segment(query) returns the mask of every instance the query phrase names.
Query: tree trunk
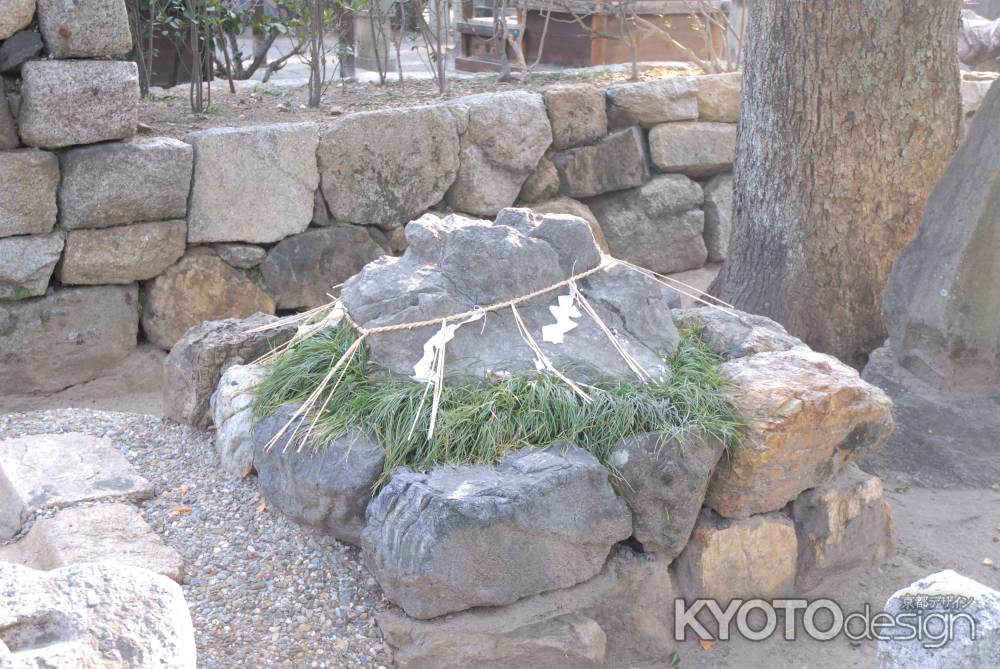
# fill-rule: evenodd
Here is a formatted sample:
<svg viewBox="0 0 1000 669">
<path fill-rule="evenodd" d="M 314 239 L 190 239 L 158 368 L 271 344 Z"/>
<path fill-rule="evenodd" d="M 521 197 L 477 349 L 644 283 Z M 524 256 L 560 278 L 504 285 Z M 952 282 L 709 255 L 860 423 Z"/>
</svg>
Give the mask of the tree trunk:
<svg viewBox="0 0 1000 669">
<path fill-rule="evenodd" d="M 756 0 L 750 4 L 741 118 L 737 142 L 734 225 L 727 262 L 710 291 L 738 308 L 771 317 L 812 346 L 854 364 L 862 364 L 868 352 L 883 343 L 886 333 L 882 312 L 882 293 L 894 259 L 915 233 L 926 198 L 954 152 L 959 135 L 958 0 Z"/>
</svg>

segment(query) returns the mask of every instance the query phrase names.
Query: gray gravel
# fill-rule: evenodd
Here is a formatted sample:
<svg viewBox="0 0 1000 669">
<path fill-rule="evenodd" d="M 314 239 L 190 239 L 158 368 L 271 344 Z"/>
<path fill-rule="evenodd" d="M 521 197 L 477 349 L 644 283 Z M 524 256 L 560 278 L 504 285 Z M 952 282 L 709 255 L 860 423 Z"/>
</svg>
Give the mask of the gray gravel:
<svg viewBox="0 0 1000 669">
<path fill-rule="evenodd" d="M 236 668 L 387 667 L 391 662 L 372 615 L 387 605 L 380 589 L 361 562 L 358 550 L 300 527 L 266 506 L 253 476 L 238 482 L 230 480 L 218 469 L 211 434 L 151 416 L 77 409 L 63 409 L 0 415 L 0 439 L 38 433 L 83 432 L 112 439 L 137 469 L 155 485 L 157 496 L 140 508 L 144 517 L 165 542 L 180 552 L 185 562 L 184 592 L 194 620 L 200 667 L 224 669 Z"/>
</svg>

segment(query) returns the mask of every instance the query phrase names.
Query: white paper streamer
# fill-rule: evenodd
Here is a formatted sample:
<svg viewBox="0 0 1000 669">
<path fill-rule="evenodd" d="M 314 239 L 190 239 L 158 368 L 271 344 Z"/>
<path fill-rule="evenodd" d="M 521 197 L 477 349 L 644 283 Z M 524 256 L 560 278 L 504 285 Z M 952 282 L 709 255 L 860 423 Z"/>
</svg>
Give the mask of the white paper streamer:
<svg viewBox="0 0 1000 669">
<path fill-rule="evenodd" d="M 424 352 L 422 358 L 414 365 L 414 374 L 410 377 L 417 382 L 432 383 L 436 381 L 437 375 L 434 364 L 439 352 L 445 346 L 447 342 L 453 339 L 456 331 L 462 325 L 482 319 L 486 312 L 480 312 L 462 321 L 451 324 L 445 324 L 429 339 L 425 343 L 423 348 Z"/>
<path fill-rule="evenodd" d="M 574 322 L 572 318 L 580 318 L 582 315 L 575 305 L 573 294 L 558 296 L 558 305 L 548 307 L 557 323 L 543 326 L 542 331 L 543 341 L 556 344 L 563 344 L 565 334 L 577 327 L 578 323 Z"/>
</svg>

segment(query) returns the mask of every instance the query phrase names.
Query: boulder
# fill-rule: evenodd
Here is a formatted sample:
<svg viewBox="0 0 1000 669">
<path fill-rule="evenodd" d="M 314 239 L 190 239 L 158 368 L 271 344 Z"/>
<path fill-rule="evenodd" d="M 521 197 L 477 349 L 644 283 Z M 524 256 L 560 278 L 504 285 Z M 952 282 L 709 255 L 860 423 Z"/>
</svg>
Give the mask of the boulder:
<svg viewBox="0 0 1000 669">
<path fill-rule="evenodd" d="M 187 201 L 191 182 L 193 159 L 193 147 L 175 139 L 159 137 L 116 143 L 107 143 L 71 149 L 60 155 L 62 179 L 59 191 L 59 224 L 66 229 L 87 228 L 102 228 L 139 222 L 185 218 L 187 211 Z"/>
<path fill-rule="evenodd" d="M 725 517 L 741 517 L 780 509 L 806 489 L 817 487 L 830 480 L 842 465 L 865 450 L 883 445 L 892 431 L 891 402 L 884 392 L 862 380 L 856 371 L 832 357 L 803 348 L 761 353 L 729 361 L 720 367 L 720 376 L 733 384 L 727 392 L 739 413 L 749 420 L 743 439 L 732 455 L 715 471 L 705 503 Z"/>
<path fill-rule="evenodd" d="M 674 564 L 679 589 L 687 599 L 715 598 L 723 607 L 733 598 L 745 599 L 758 598 L 769 600 L 793 593 L 796 574 L 797 542 L 794 524 L 788 517 L 780 513 L 771 513 L 740 519 L 723 518 L 706 508 L 699 517 L 687 545 Z"/>
<path fill-rule="evenodd" d="M 631 127 L 610 134 L 595 144 L 561 151 L 553 154 L 552 160 L 556 167 L 563 192 L 574 197 L 590 197 L 603 193 L 641 186 L 649 177 L 644 141 L 640 129 Z"/>
<path fill-rule="evenodd" d="M 141 477 L 110 440 L 81 433 L 63 433 L 59 434 L 41 434 L 0 440 L 0 469 L 9 488 L 0 497 L 20 499 L 21 523 L 40 509 L 65 507 L 84 502 L 108 499 L 141 500 L 152 498 L 154 492 L 153 487 L 145 478 Z"/>
<path fill-rule="evenodd" d="M 513 205 L 524 182 L 534 170 L 552 142 L 552 135 L 542 95 L 525 91 L 473 95 L 448 102 L 448 108 L 458 121 L 460 143 L 458 172 L 446 196 L 448 205 L 458 211 L 492 217 L 502 209 Z"/>
<path fill-rule="evenodd" d="M 700 337 L 713 351 L 730 359 L 742 358 L 760 353 L 774 351 L 784 351 L 797 347 L 806 347 L 802 341 L 788 334 L 784 327 L 769 318 L 726 308 L 705 306 L 675 310 L 672 314 L 678 327 L 700 328 Z"/>
<path fill-rule="evenodd" d="M 17 128 L 17 124 L 11 112 L 7 97 L 2 85 L 0 85 L 0 150 L 7 151 L 20 147 L 21 143 Z"/>
<path fill-rule="evenodd" d="M 194 170 L 188 212 L 188 243 L 227 242 L 271 243 L 305 230 L 312 219 L 315 191 L 320 183 L 317 163 L 318 129 L 314 124 L 290 123 L 231 128 L 217 128 L 190 133 L 184 139 L 194 147 Z"/>
<path fill-rule="evenodd" d="M 213 245 L 213 248 L 221 259 L 233 267 L 239 269 L 251 269 L 258 266 L 264 261 L 267 256 L 267 252 L 263 247 L 247 244 L 226 243 Z"/>
<path fill-rule="evenodd" d="M 703 236 L 704 214 L 700 207 L 703 197 L 702 189 L 697 183 L 681 175 L 664 175 L 656 177 L 642 187 L 605 195 L 594 199 L 588 203 L 600 223 L 612 255 L 662 274 L 666 274 L 698 268 L 705 264 L 707 253 Z"/>
<path fill-rule="evenodd" d="M 608 114 L 612 124 L 617 126 L 637 123 L 649 128 L 657 124 L 680 121 L 697 120 L 699 111 L 698 88 L 698 80 L 690 77 L 670 77 L 661 79 L 612 85 L 607 88 Z"/>
<path fill-rule="evenodd" d="M 142 315 L 142 327 L 149 341 L 169 351 L 188 329 L 204 321 L 232 318 L 244 318 L 259 312 L 274 313 L 274 301 L 251 280 L 213 255 L 189 253 L 144 286 L 144 307 Z"/>
<path fill-rule="evenodd" d="M 286 238 L 268 251 L 266 259 L 259 267 L 268 293 L 274 300 L 278 309 L 293 309 L 317 307 L 331 302 L 334 288 L 358 272 L 369 262 L 384 254 L 384 250 L 373 240 L 365 226 L 343 225 L 311 230 Z"/>
<path fill-rule="evenodd" d="M 55 58 L 87 58 L 124 55 L 132 49 L 132 38 L 124 0 L 37 0 L 37 6 L 39 25 L 49 54 Z"/>
<path fill-rule="evenodd" d="M 558 172 L 555 166 L 549 158 L 543 156 L 534 170 L 525 181 L 518 196 L 518 200 L 522 202 L 536 202 L 552 198 L 558 194 L 560 187 L 560 180 Z"/>
<path fill-rule="evenodd" d="M 553 148 L 560 150 L 593 143 L 607 135 L 608 124 L 604 91 L 590 84 L 565 84 L 546 88 L 543 92 L 546 107 L 551 127 Z"/>
<path fill-rule="evenodd" d="M 614 544 L 631 536 L 632 524 L 628 508 L 610 486 L 607 469 L 591 454 L 574 445 L 558 444 L 543 450 L 523 450 L 507 455 L 497 466 L 438 467 L 424 474 L 406 469 L 397 470 L 368 507 L 362 538 L 363 557 L 388 599 L 414 618 L 426 619 L 479 606 L 507 605 L 530 595 L 572 586 L 590 579 L 601 570 Z"/>
<path fill-rule="evenodd" d="M 63 509 L 50 517 L 37 520 L 25 537 L 16 543 L 0 548 L 0 562 L 10 562 L 41 570 L 50 570 L 86 562 L 112 561 L 150 570 L 180 583 L 183 573 L 183 560 L 175 550 L 166 546 L 133 506 L 120 503 L 105 503 L 96 505 Z"/>
<path fill-rule="evenodd" d="M 459 167 L 459 143 L 457 122 L 448 109 L 441 105 L 348 114 L 339 119 L 321 134 L 318 153 L 322 184 L 322 195 L 334 220 L 359 224 L 376 225 L 386 230 L 401 226 L 442 200 L 454 181 Z"/>
<path fill-rule="evenodd" d="M 377 259 L 345 283 L 341 295 L 345 307 L 357 324 L 368 327 L 440 318 L 516 298 L 553 285 L 575 274 L 597 267 L 602 260 L 589 226 L 579 218 L 548 215 L 539 217 L 524 209 L 503 210 L 495 223 L 452 216 L 442 219 L 427 214 L 405 228 L 409 246 L 402 257 Z M 558 370 L 571 370 L 574 379 L 636 378 L 602 330 L 586 315 L 576 321 L 579 326 L 567 333 L 563 345 L 543 341 L 541 327 L 556 322 L 549 309 L 566 290 L 560 288 L 517 306 L 530 333 Z M 483 321 L 458 329 L 447 345 L 445 374 L 485 376 L 487 370 L 530 373 L 536 372 L 535 352 L 523 341 L 510 309 L 487 313 Z M 661 293 L 654 281 L 641 282 L 642 291 L 631 296 L 659 326 L 642 338 L 625 325 L 623 305 L 594 305 L 609 327 L 618 332 L 618 340 L 654 379 L 669 379 L 662 355 L 672 353 L 678 340 L 667 307 L 652 300 Z M 409 377 L 424 353 L 424 343 L 438 328 L 375 334 L 367 338 L 372 363 L 388 371 Z M 581 282 L 581 290 L 591 301 L 616 300 L 615 278 L 607 275 Z"/>
<path fill-rule="evenodd" d="M 733 197 L 733 177 L 729 174 L 715 176 L 704 187 L 705 198 L 704 202 L 705 222 L 704 236 L 707 249 L 709 262 L 721 262 L 727 259 L 729 242 L 732 226 L 732 219 L 734 202 Z"/>
<path fill-rule="evenodd" d="M 59 268 L 59 279 L 64 284 L 126 284 L 134 281 L 150 279 L 162 273 L 185 253 L 187 225 L 185 220 L 174 220 L 133 224 L 104 229 L 88 229 L 72 230 L 67 233 L 63 260 Z"/>
<path fill-rule="evenodd" d="M 55 154 L 31 149 L 0 152 L 0 183 L 4 184 L 0 191 L 0 237 L 28 234 L 42 234 L 50 232 L 55 225 L 57 213 L 56 194 L 60 179 L 59 164 Z"/>
<path fill-rule="evenodd" d="M 266 370 L 260 365 L 247 365 L 233 364 L 223 372 L 217 388 L 210 398 L 210 409 L 215 430 L 215 447 L 223 469 L 235 478 L 243 478 L 253 471 L 253 429 L 254 423 L 253 406 L 256 387 L 266 374 Z"/>
<path fill-rule="evenodd" d="M 560 214 L 573 216 L 584 219 L 590 226 L 596 242 L 603 253 L 609 253 L 608 245 L 596 216 L 588 206 L 577 200 L 567 197 L 560 197 L 531 205 L 530 209 L 539 214 Z"/>
<path fill-rule="evenodd" d="M 694 435 L 678 440 L 654 434 L 630 436 L 617 444 L 611 454 L 610 461 L 622 478 L 620 492 L 633 513 L 633 535 L 646 552 L 662 553 L 667 560 L 673 560 L 685 546 L 700 512 L 711 474 L 723 453 L 723 445 L 716 439 Z"/>
<path fill-rule="evenodd" d="M 797 573 L 797 586 L 800 591 L 812 589 L 826 578 L 854 568 L 876 566 L 889 557 L 894 551 L 894 536 L 891 507 L 883 497 L 883 485 L 879 478 L 865 473 L 851 462 L 833 478 L 822 486 L 805 491 L 792 504 L 791 512 L 795 525 L 799 549 Z"/>
<path fill-rule="evenodd" d="M 0 238 L 0 300 L 16 300 L 45 295 L 49 281 L 63 248 L 63 238 L 61 233 L 56 232 L 45 235 L 35 235 Z"/>
<path fill-rule="evenodd" d="M 55 391 L 96 378 L 125 359 L 136 348 L 139 316 L 138 294 L 136 285 L 54 289 L 44 297 L 12 303 L 0 303 L 0 375 L 6 387 L 19 394 Z"/>
<path fill-rule="evenodd" d="M 258 332 L 251 331 L 274 322 L 275 317 L 257 313 L 243 320 L 233 318 L 217 321 L 203 322 L 188 330 L 172 348 L 163 365 L 163 415 L 168 418 L 200 428 L 208 427 L 211 418 L 210 400 L 225 369 L 233 365 L 248 365 L 290 339 L 296 332 L 295 324 L 286 324 L 276 328 Z"/>
<path fill-rule="evenodd" d="M 36 8 L 36 0 L 3 0 L 0 10 L 0 40 L 5 40 L 30 24 Z"/>
<path fill-rule="evenodd" d="M 321 443 L 312 442 L 299 449 L 299 439 L 305 435 L 310 423 L 300 418 L 268 449 L 268 445 L 292 417 L 296 407 L 288 406 L 256 424 L 252 434 L 254 444 L 253 463 L 261 490 L 270 505 L 298 523 L 318 530 L 352 545 L 360 545 L 367 509 L 372 499 L 374 487 L 384 468 L 384 451 L 376 441 L 358 432 Z"/>
<path fill-rule="evenodd" d="M 736 135 L 736 125 L 728 123 L 684 122 L 657 125 L 650 130 L 648 138 L 652 163 L 660 172 L 679 173 L 695 178 L 707 177 L 731 170 L 735 157 Z"/>
<path fill-rule="evenodd" d="M 740 114 L 741 94 L 741 72 L 730 72 L 719 74 L 702 76 L 697 79 L 698 117 L 699 121 L 732 123 L 738 122 Z"/>
<path fill-rule="evenodd" d="M 400 669 L 456 669 L 475 666 L 520 667 L 589 667 L 596 660 L 601 667 L 617 668 L 666 662 L 675 650 L 673 616 L 676 593 L 669 571 L 669 562 L 661 555 L 643 555 L 620 545 L 613 548 L 607 561 L 596 576 L 578 585 L 527 597 L 507 606 L 472 609 L 429 620 L 415 620 L 391 608 L 377 615 L 377 621 Z M 574 621 L 580 642 L 571 658 L 579 658 L 579 664 L 552 658 L 551 646 L 566 648 L 568 615 Z M 581 618 L 595 621 L 606 638 L 604 657 L 598 660 L 599 636 L 586 630 L 592 627 Z M 508 654 L 520 664 L 505 665 Z M 549 621 L 559 621 L 555 629 Z"/>
<path fill-rule="evenodd" d="M 949 669 L 957 667 L 995 667 L 1000 659 L 1000 592 L 951 570 L 944 570 L 921 579 L 894 593 L 885 604 L 884 611 L 899 620 L 896 624 L 879 630 L 884 638 L 878 642 L 877 669 Z M 922 634 L 914 635 L 914 628 L 921 630 Z M 945 638 L 944 644 L 935 640 Z"/>
<path fill-rule="evenodd" d="M 4 627 L 4 645 L 0 647 L 0 662 L 6 666 L 31 667 L 128 667 L 132 669 L 196 669 L 196 650 L 193 626 L 180 586 L 165 577 L 141 568 L 104 562 L 75 565 L 47 572 L 38 571 L 16 564 L 0 563 L 0 619 Z"/>
<path fill-rule="evenodd" d="M 27 145 L 49 149 L 132 137 L 136 131 L 139 96 L 137 65 L 133 62 L 88 60 L 68 60 L 64 61 L 29 61 L 22 66 L 22 102 L 18 119 L 22 141 Z"/>
</svg>

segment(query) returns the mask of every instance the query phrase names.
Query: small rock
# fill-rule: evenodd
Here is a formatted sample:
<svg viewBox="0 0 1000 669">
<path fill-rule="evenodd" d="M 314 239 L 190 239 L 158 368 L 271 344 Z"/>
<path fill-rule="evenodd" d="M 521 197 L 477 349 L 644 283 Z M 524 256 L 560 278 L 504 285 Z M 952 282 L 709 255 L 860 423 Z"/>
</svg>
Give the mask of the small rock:
<svg viewBox="0 0 1000 669">
<path fill-rule="evenodd" d="M 679 173 L 696 178 L 706 177 L 731 170 L 735 157 L 736 135 L 736 125 L 727 123 L 683 122 L 659 124 L 650 130 L 649 137 L 650 156 L 653 163 L 659 171 L 667 173 Z"/>
<path fill-rule="evenodd" d="M 727 258 L 729 242 L 732 226 L 733 204 L 733 176 L 728 174 L 714 177 L 704 186 L 705 198 L 704 204 L 705 218 L 705 227 L 704 234 L 708 255 L 708 262 L 722 262 Z"/>
<path fill-rule="evenodd" d="M 233 267 L 239 269 L 251 269 L 260 265 L 267 256 L 266 250 L 259 246 L 246 244 L 226 243 L 224 244 L 217 244 L 213 247 L 221 259 Z"/>
<path fill-rule="evenodd" d="M 698 94 L 698 120 L 703 121 L 714 122 L 735 123 L 739 120 L 741 99 L 741 83 L 742 77 L 740 71 L 720 74 L 702 76 L 697 78 Z"/>
<path fill-rule="evenodd" d="M 7 74 L 13 74 L 19 71 L 23 63 L 39 55 L 44 47 L 41 35 L 35 30 L 22 30 L 0 43 L 0 73 Z"/>
<path fill-rule="evenodd" d="M 213 423 L 216 429 L 215 440 L 216 449 L 223 469 L 229 474 L 237 478 L 243 478 L 253 471 L 253 456 L 254 452 L 253 435 L 254 418 L 253 414 L 254 390 L 267 372 L 261 365 L 246 365 L 234 364 L 225 369 L 220 379 L 218 387 L 211 396 L 210 407 Z"/>
<path fill-rule="evenodd" d="M 560 181 L 558 172 L 551 160 L 546 157 L 542 157 L 534 171 L 528 176 L 521 189 L 518 200 L 522 202 L 537 202 L 555 197 L 560 189 Z"/>
<path fill-rule="evenodd" d="M 596 144 L 560 151 L 553 154 L 552 160 L 557 169 L 563 192 L 573 197 L 590 197 L 604 193 L 641 186 L 649 177 L 642 132 L 638 128 L 632 127 L 612 133 Z"/>
<path fill-rule="evenodd" d="M 0 238 L 0 300 L 17 300 L 46 294 L 49 280 L 60 257 L 64 244 L 62 234 L 57 232 L 45 235 L 35 235 Z"/>
<path fill-rule="evenodd" d="M 36 0 L 4 0 L 0 14 L 0 40 L 5 40 L 30 24 L 36 9 Z"/>
<path fill-rule="evenodd" d="M 59 164 L 55 154 L 34 149 L 21 149 L 0 153 L 0 183 L 4 184 L 0 191 L 0 237 L 29 234 L 42 234 L 51 232 L 56 222 L 57 211 L 56 194 L 60 178 Z"/>
<path fill-rule="evenodd" d="M 530 209 L 539 214 L 561 214 L 573 216 L 584 219 L 590 226 L 597 245 L 603 253 L 609 253 L 607 242 L 601 229 L 600 224 L 590 208 L 581 202 L 568 197 L 560 197 L 539 203 L 530 205 Z"/>
<path fill-rule="evenodd" d="M 553 136 L 552 144 L 554 149 L 561 150 L 596 142 L 607 135 L 607 120 L 605 95 L 602 90 L 590 84 L 565 84 L 546 88 L 543 93 Z"/>
</svg>

